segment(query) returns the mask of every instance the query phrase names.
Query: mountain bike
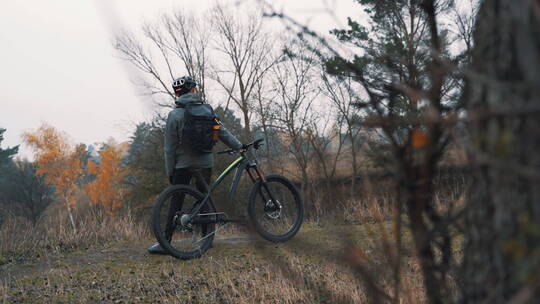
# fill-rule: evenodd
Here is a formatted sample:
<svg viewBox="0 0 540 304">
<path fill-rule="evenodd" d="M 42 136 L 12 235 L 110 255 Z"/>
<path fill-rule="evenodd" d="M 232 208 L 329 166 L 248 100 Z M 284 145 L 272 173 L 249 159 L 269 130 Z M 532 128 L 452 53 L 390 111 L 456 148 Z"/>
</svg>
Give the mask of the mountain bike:
<svg viewBox="0 0 540 304">
<path fill-rule="evenodd" d="M 248 218 L 250 226 L 265 239 L 272 242 L 284 242 L 292 238 L 299 230 L 303 221 L 304 211 L 303 200 L 298 190 L 292 182 L 281 175 L 273 174 L 263 176 L 254 153 L 247 153 L 252 148 L 256 150 L 261 146 L 263 139 L 258 139 L 239 150 L 227 149 L 216 154 L 235 154 L 239 155 L 218 177 L 210 186 L 206 184 L 200 172 L 193 171 L 194 177 L 198 183 L 202 183 L 206 193 L 202 193 L 189 185 L 173 185 L 164 190 L 158 197 L 153 209 L 152 222 L 152 228 L 155 236 L 161 247 L 171 255 L 180 259 L 191 259 L 200 257 L 211 247 L 215 233 L 219 230 L 215 227 L 226 223 L 243 222 L 239 219 L 232 219 L 224 212 L 220 212 L 216 210 L 212 193 L 224 180 L 228 175 L 235 171 L 229 192 L 229 199 L 234 202 L 238 186 L 242 176 L 246 172 L 253 183 L 249 196 L 247 208 Z"/>
</svg>

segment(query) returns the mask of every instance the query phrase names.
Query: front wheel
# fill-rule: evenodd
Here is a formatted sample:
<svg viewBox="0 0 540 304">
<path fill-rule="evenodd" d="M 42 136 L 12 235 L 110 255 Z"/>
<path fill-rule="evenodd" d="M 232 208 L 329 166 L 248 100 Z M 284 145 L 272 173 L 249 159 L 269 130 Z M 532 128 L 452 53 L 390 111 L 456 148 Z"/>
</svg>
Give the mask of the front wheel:
<svg viewBox="0 0 540 304">
<path fill-rule="evenodd" d="M 252 188 L 249 199 L 248 208 L 248 212 L 251 222 L 258 233 L 264 238 L 272 242 L 284 242 L 290 239 L 298 232 L 303 221 L 304 209 L 302 197 L 296 187 L 286 178 L 282 176 L 273 174 L 265 177 L 265 181 L 257 181 Z"/>
</svg>

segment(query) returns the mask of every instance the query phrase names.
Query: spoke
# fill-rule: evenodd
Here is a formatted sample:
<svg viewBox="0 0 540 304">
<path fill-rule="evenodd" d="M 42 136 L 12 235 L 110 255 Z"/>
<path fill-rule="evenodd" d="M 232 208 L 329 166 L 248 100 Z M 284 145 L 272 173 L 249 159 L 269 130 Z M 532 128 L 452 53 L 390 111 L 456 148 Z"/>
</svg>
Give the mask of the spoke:
<svg viewBox="0 0 540 304">
<path fill-rule="evenodd" d="M 197 243 L 198 243 L 204 240 L 212 235 L 216 234 L 217 232 L 227 226 L 230 223 L 224 223 L 226 224 L 219 225 L 219 227 L 213 231 L 214 232 L 208 234 L 196 242 Z"/>
</svg>

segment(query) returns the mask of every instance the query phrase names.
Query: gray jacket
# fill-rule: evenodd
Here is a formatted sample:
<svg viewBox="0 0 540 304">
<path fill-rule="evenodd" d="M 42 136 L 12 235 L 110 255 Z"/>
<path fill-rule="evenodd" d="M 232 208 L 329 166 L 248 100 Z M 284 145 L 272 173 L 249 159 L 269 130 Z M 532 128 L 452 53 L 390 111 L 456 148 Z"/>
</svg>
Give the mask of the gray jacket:
<svg viewBox="0 0 540 304">
<path fill-rule="evenodd" d="M 168 114 L 165 131 L 164 144 L 165 160 L 166 172 L 168 176 L 172 176 L 175 168 L 209 168 L 213 167 L 213 153 L 207 153 L 204 154 L 193 152 L 190 148 L 183 145 L 182 140 L 182 133 L 184 122 L 184 108 L 177 107 Z M 219 139 L 231 148 L 236 149 L 241 148 L 242 144 L 222 125 L 219 134 Z M 201 99 L 199 95 L 195 93 L 187 93 L 176 99 L 176 105 L 186 105 L 190 103 L 200 103 Z"/>
</svg>

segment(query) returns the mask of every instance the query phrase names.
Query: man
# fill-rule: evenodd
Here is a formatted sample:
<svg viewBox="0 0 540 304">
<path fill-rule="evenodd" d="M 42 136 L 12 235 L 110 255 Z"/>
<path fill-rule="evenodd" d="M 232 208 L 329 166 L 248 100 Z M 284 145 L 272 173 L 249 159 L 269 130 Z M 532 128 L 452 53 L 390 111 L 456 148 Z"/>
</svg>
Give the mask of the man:
<svg viewBox="0 0 540 304">
<path fill-rule="evenodd" d="M 169 178 L 170 183 L 174 185 L 179 184 L 189 184 L 194 174 L 200 175 L 204 178 L 206 185 L 197 183 L 197 189 L 203 193 L 207 191 L 206 187 L 210 182 L 211 172 L 213 165 L 213 154 L 198 151 L 194 146 L 189 144 L 183 137 L 183 131 L 186 120 L 185 118 L 186 106 L 193 104 L 199 104 L 203 103 L 201 98 L 196 89 L 197 84 L 194 79 L 188 76 L 184 76 L 176 79 L 172 86 L 177 97 L 175 103 L 176 107 L 168 115 L 165 131 L 165 160 L 166 172 Z M 236 139 L 225 127 L 221 125 L 218 132 L 219 139 L 231 148 L 236 149 L 242 148 L 241 142 Z M 158 243 L 148 248 L 149 253 L 165 253 Z M 174 214 L 182 205 L 182 198 L 179 198 L 171 204 L 177 210 L 172 210 L 168 213 Z"/>
</svg>

